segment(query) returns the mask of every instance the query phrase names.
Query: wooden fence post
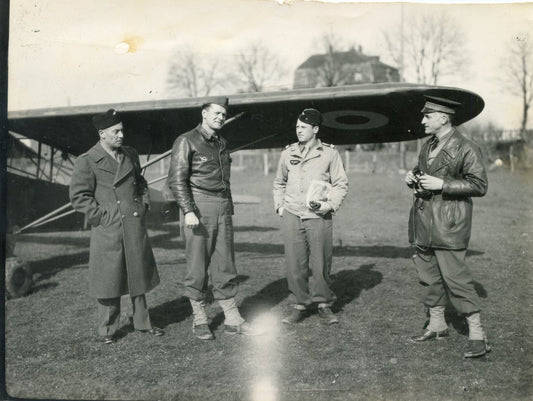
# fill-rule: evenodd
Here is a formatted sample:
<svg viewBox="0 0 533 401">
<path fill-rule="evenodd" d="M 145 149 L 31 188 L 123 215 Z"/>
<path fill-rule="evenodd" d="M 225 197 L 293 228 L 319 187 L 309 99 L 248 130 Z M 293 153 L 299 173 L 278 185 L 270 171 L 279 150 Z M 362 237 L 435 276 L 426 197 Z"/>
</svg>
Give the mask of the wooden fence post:
<svg viewBox="0 0 533 401">
<path fill-rule="evenodd" d="M 269 153 L 265 152 L 263 154 L 264 175 L 267 176 L 268 176 L 269 171 L 268 158 L 268 154 Z"/>
<path fill-rule="evenodd" d="M 345 150 L 345 170 L 347 174 L 350 170 L 350 152 L 349 150 Z"/>
</svg>

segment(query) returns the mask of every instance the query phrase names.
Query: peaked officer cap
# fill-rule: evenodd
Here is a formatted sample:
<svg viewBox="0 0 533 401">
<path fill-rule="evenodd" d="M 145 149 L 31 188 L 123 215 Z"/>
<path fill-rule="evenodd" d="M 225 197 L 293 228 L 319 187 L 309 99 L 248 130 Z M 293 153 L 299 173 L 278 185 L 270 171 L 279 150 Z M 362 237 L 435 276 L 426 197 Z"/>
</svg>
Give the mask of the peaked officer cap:
<svg viewBox="0 0 533 401">
<path fill-rule="evenodd" d="M 447 99 L 438 97 L 429 96 L 425 96 L 426 102 L 421 112 L 424 113 L 440 112 L 450 114 L 455 114 L 456 110 L 461 106 L 461 103 Z"/>
</svg>

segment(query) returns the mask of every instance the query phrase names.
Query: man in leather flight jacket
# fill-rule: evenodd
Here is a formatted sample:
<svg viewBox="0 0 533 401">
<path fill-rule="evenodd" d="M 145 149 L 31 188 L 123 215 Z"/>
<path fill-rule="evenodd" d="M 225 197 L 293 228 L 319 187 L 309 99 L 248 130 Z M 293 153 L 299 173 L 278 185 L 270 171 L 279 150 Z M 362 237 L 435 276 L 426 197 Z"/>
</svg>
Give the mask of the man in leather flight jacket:
<svg viewBox="0 0 533 401">
<path fill-rule="evenodd" d="M 419 342 L 448 336 L 448 328 L 444 318 L 445 307 L 449 301 L 460 314 L 465 315 L 469 328 L 469 345 L 463 357 L 468 358 L 483 356 L 490 350 L 480 319 L 479 298 L 475 290 L 470 270 L 465 263 L 466 252 L 470 238 L 473 206 L 471 198 L 484 196 L 488 187 L 487 177 L 479 147 L 459 133 L 452 125 L 454 113 L 462 104 L 446 99 L 426 96 L 427 100 L 422 111 L 424 116 L 422 120 L 426 133 L 434 135 L 422 146 L 417 166 L 406 174 L 405 181 L 414 192 L 414 200 L 409 219 L 409 242 L 416 247 L 416 253 L 413 258 L 418 274 L 420 283 L 425 287 L 423 302 L 429 308 L 430 320 L 425 332 L 421 335 L 412 337 L 412 341 Z"/>
<path fill-rule="evenodd" d="M 178 137 L 173 145 L 168 179 L 168 185 L 182 212 L 187 264 L 187 274 L 184 281 L 185 295 L 189 298 L 193 312 L 193 331 L 198 339 L 209 340 L 214 339 L 205 310 L 208 281 L 210 276 L 213 289 L 213 295 L 223 309 L 225 317 L 225 332 L 231 334 L 253 334 L 253 330 L 249 324 L 242 319 L 235 302 L 238 286 L 236 281 L 237 273 L 235 265 L 232 221 L 233 207 L 230 186 L 230 157 L 226 140 L 218 133 L 225 123 L 228 104 L 228 98 L 214 98 L 202 106 L 202 123 L 192 130 Z"/>
</svg>

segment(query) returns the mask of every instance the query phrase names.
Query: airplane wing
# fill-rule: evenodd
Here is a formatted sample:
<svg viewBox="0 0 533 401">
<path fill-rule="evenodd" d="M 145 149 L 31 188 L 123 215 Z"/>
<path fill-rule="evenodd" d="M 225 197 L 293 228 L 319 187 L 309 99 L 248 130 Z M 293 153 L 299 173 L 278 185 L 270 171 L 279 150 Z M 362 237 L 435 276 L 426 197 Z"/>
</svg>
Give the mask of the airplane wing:
<svg viewBox="0 0 533 401">
<path fill-rule="evenodd" d="M 483 110 L 484 102 L 480 96 L 472 92 L 457 88 L 401 83 L 386 83 L 272 92 L 229 95 L 230 106 L 228 117 L 236 116 L 235 120 L 225 126 L 223 134 L 234 150 L 242 147 L 255 148 L 269 148 L 282 147 L 295 141 L 294 129 L 297 117 L 304 108 L 312 107 L 322 111 L 324 119 L 319 136 L 324 142 L 335 144 L 348 144 L 394 142 L 416 139 L 424 136 L 420 111 L 424 103 L 424 95 L 445 97 L 459 102 L 463 105 L 456 115 L 456 124 L 459 125 L 475 117 Z M 177 136 L 195 127 L 201 120 L 200 107 L 206 98 L 177 99 L 17 111 L 8 112 L 8 129 L 75 155 L 85 152 L 98 140 L 97 134 L 91 123 L 91 116 L 113 108 L 120 112 L 125 126 L 125 144 L 135 147 L 141 154 L 160 154 L 170 149 Z"/>
</svg>

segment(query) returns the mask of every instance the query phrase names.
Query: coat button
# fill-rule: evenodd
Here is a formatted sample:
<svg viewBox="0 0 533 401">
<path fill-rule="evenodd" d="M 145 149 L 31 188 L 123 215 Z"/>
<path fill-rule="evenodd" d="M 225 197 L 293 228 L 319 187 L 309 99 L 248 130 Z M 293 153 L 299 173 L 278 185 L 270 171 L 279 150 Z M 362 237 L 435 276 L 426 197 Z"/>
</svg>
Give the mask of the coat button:
<svg viewBox="0 0 533 401">
<path fill-rule="evenodd" d="M 134 201 L 137 202 L 138 202 L 138 198 L 134 198 Z"/>
<path fill-rule="evenodd" d="M 116 188 L 116 186 L 113 186 L 112 189 L 115 190 Z"/>
<path fill-rule="evenodd" d="M 117 200 L 117 204 L 120 204 L 121 203 L 120 200 Z"/>
<path fill-rule="evenodd" d="M 123 215 L 121 216 L 122 218 L 123 219 L 127 216 Z"/>
<path fill-rule="evenodd" d="M 139 213 L 138 212 L 134 212 L 133 215 L 133 216 L 138 217 L 139 215 Z"/>
</svg>

